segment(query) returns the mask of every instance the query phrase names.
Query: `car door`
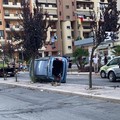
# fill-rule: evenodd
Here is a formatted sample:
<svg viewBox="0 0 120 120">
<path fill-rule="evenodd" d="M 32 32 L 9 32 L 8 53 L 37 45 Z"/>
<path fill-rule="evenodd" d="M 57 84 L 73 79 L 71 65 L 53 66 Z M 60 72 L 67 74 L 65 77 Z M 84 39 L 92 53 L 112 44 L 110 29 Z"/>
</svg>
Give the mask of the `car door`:
<svg viewBox="0 0 120 120">
<path fill-rule="evenodd" d="M 118 65 L 113 68 L 115 69 L 113 69 L 116 76 L 116 77 L 120 77 L 120 58 L 118 58 L 118 62 L 117 63 Z"/>
</svg>

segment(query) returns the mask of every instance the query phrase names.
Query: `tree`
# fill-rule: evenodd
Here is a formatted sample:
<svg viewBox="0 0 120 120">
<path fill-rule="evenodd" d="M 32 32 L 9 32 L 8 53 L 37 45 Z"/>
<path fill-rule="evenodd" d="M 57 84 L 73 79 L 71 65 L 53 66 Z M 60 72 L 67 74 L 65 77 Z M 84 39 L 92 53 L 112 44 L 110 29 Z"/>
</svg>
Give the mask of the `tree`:
<svg viewBox="0 0 120 120">
<path fill-rule="evenodd" d="M 34 61 L 39 52 L 38 49 L 42 48 L 42 47 L 45 43 L 47 36 L 47 32 L 49 25 L 50 27 L 49 20 L 46 19 L 49 17 L 47 12 L 43 12 L 43 9 L 39 7 L 38 6 L 38 1 L 36 0 L 36 5 L 33 10 L 33 12 L 30 10 L 29 1 L 27 1 L 23 0 L 22 3 L 22 11 L 23 15 L 22 13 L 23 19 L 23 33 L 21 37 L 22 37 L 22 43 L 24 50 L 24 51 L 27 55 L 27 56 L 31 57 L 33 65 L 32 68 L 33 70 L 34 66 Z M 33 74 L 33 78 L 31 78 L 33 82 L 36 82 L 36 80 L 34 76 L 34 72 L 31 74 Z"/>
<path fill-rule="evenodd" d="M 89 52 L 88 54 L 88 51 L 82 48 L 79 48 L 75 49 L 75 51 L 73 53 L 74 60 L 79 70 L 85 69 L 84 68 L 84 67 L 86 63 L 83 58 L 83 57 L 88 56 Z"/>
<path fill-rule="evenodd" d="M 120 45 L 116 45 L 114 48 L 115 49 L 111 52 L 115 55 L 118 56 L 120 56 Z"/>
<path fill-rule="evenodd" d="M 90 58 L 90 65 L 89 80 L 89 87 L 91 90 L 92 86 L 92 61 L 94 52 L 96 49 L 101 43 L 102 42 L 104 41 L 107 35 L 106 31 L 107 32 L 111 32 L 112 36 L 111 34 L 112 37 L 111 37 L 114 42 L 115 36 L 120 27 L 120 24 L 118 23 L 119 17 L 119 11 L 117 11 L 117 1 L 115 0 L 108 0 L 108 6 L 103 8 L 102 11 L 102 15 L 100 12 L 100 17 L 98 22 L 98 17 L 97 19 L 96 15 L 94 11 L 89 12 L 91 13 L 92 22 L 91 23 L 91 27 L 93 34 L 93 46 Z"/>
<path fill-rule="evenodd" d="M 7 56 L 11 59 L 13 59 L 13 55 L 14 51 L 15 47 L 14 49 L 13 43 L 12 45 L 8 40 L 8 43 L 6 45 L 6 51 L 5 51 Z"/>
</svg>

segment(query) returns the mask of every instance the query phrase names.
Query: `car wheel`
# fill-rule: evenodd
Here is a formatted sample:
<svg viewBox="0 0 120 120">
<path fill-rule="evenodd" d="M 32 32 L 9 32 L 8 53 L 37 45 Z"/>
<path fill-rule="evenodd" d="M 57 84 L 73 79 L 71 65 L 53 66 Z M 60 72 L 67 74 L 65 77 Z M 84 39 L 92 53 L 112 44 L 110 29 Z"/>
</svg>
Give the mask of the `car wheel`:
<svg viewBox="0 0 120 120">
<path fill-rule="evenodd" d="M 116 81 L 116 77 L 114 72 L 110 72 L 108 76 L 110 82 L 115 82 Z"/>
<path fill-rule="evenodd" d="M 106 74 L 105 71 L 101 71 L 100 74 L 101 78 L 106 78 Z"/>
</svg>

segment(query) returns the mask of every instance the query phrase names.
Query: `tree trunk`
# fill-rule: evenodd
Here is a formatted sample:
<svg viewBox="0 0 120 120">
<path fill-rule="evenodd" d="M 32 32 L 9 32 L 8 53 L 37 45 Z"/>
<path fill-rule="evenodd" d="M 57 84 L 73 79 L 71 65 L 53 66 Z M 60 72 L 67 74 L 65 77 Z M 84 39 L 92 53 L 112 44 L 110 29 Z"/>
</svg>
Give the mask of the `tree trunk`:
<svg viewBox="0 0 120 120">
<path fill-rule="evenodd" d="M 90 69 L 89 74 L 89 89 L 92 89 L 92 66 L 93 56 L 95 49 L 93 46 L 90 58 L 90 67 L 89 71 Z"/>
<path fill-rule="evenodd" d="M 35 83 L 36 81 L 37 83 L 35 76 L 35 71 L 34 67 L 35 63 L 35 56 L 33 56 L 31 62 L 31 68 L 32 70 L 30 71 L 33 71 L 29 74 L 33 74 L 31 76 L 31 81 Z"/>
<path fill-rule="evenodd" d="M 90 58 L 90 65 L 89 78 L 89 89 L 92 89 L 92 67 L 93 55 L 95 50 L 100 44 L 101 43 L 97 43 L 96 46 L 93 47 L 92 50 Z"/>
</svg>

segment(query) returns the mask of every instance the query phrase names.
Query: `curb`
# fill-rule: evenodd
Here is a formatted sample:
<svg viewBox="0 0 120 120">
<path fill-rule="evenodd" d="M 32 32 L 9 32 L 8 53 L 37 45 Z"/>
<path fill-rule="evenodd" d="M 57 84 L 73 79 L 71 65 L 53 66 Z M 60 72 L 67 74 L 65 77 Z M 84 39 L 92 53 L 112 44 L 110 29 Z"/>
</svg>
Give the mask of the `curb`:
<svg viewBox="0 0 120 120">
<path fill-rule="evenodd" d="M 89 75 L 89 72 L 67 72 L 67 75 Z M 92 72 L 92 75 L 101 75 L 99 73 L 95 74 L 96 73 Z"/>
</svg>

